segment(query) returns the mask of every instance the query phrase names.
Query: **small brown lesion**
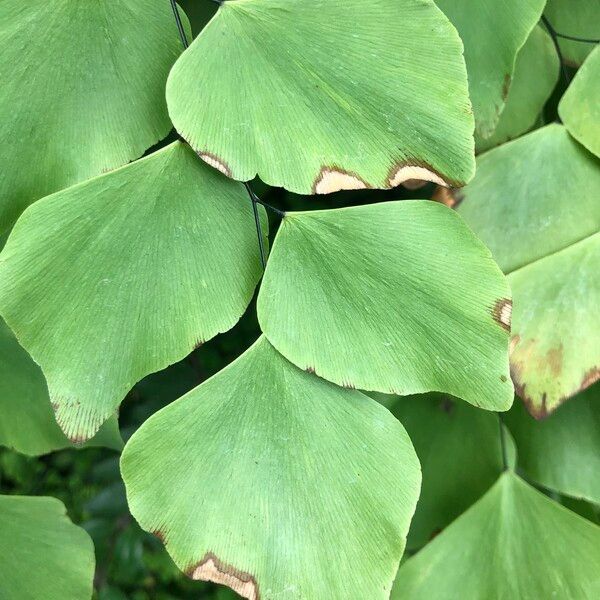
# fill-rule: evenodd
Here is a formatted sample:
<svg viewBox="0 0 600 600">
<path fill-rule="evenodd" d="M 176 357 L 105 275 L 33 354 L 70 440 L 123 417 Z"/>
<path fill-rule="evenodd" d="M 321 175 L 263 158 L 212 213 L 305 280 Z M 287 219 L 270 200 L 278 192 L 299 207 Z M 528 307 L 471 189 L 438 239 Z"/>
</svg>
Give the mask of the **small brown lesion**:
<svg viewBox="0 0 600 600">
<path fill-rule="evenodd" d="M 166 540 L 166 538 L 164 534 L 161 530 L 154 530 L 150 531 L 150 533 L 160 540 L 163 545 L 165 544 Z"/>
<path fill-rule="evenodd" d="M 457 188 L 437 186 L 432 196 L 431 200 L 441 203 L 450 208 L 456 209 L 464 199 L 464 195 L 460 188 Z"/>
<path fill-rule="evenodd" d="M 208 581 L 218 584 L 225 585 L 244 598 L 248 600 L 260 600 L 258 585 L 254 575 L 236 568 L 222 561 L 212 552 L 207 552 L 199 563 L 189 568 L 186 573 L 189 577 L 195 580 Z"/>
<path fill-rule="evenodd" d="M 502 99 L 506 101 L 507 98 L 509 93 L 512 80 L 512 78 L 510 74 L 505 74 L 504 76 L 502 90 Z"/>
<path fill-rule="evenodd" d="M 508 332 L 511 330 L 512 306 L 512 300 L 507 298 L 497 300 L 492 309 L 492 317 L 500 326 Z"/>
<path fill-rule="evenodd" d="M 230 168 L 227 163 L 223 161 L 220 157 L 210 152 L 199 152 L 198 155 L 201 159 L 214 168 L 215 168 L 228 177 L 232 177 L 232 172 Z"/>
<path fill-rule="evenodd" d="M 316 372 L 315 368 L 311 366 L 309 366 L 305 368 L 305 372 L 309 373 L 310 374 L 315 374 Z"/>
<path fill-rule="evenodd" d="M 343 190 L 353 190 L 368 189 L 370 186 L 357 174 L 343 169 L 336 166 L 329 166 L 327 167 L 322 167 L 312 186 L 312 190 L 313 194 L 327 194 Z"/>
</svg>

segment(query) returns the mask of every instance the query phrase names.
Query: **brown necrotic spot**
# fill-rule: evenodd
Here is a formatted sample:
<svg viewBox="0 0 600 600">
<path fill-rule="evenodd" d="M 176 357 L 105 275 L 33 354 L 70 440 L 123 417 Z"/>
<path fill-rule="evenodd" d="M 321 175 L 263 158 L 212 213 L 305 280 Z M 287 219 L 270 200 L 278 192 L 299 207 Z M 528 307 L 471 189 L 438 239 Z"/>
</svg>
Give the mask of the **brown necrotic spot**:
<svg viewBox="0 0 600 600">
<path fill-rule="evenodd" d="M 311 366 L 305 368 L 305 371 L 310 374 L 315 374 L 315 368 Z"/>
<path fill-rule="evenodd" d="M 162 531 L 158 530 L 152 530 L 150 533 L 156 537 L 164 544 L 165 544 L 165 536 Z"/>
<path fill-rule="evenodd" d="M 312 190 L 314 194 L 326 194 L 344 190 L 351 190 L 368 189 L 369 185 L 356 174 L 351 172 L 346 171 L 337 167 L 334 166 L 330 167 L 323 167 L 314 182 Z"/>
<path fill-rule="evenodd" d="M 505 74 L 503 79 L 502 96 L 503 100 L 506 100 L 508 96 L 511 84 L 512 79 L 510 75 L 509 74 Z"/>
<path fill-rule="evenodd" d="M 437 186 L 433 194 L 431 199 L 437 202 L 441 203 L 450 208 L 457 208 L 464 198 L 463 193 L 459 189 L 453 188 L 449 188 L 441 186 Z"/>
<path fill-rule="evenodd" d="M 195 580 L 208 581 L 227 586 L 244 598 L 248 600 L 260 600 L 258 585 L 254 577 L 249 573 L 238 569 L 220 560 L 213 553 L 208 552 L 198 564 L 187 571 L 188 576 Z"/>
<path fill-rule="evenodd" d="M 495 304 L 492 310 L 492 315 L 495 321 L 502 327 L 506 330 L 510 332 L 511 325 L 512 307 L 512 300 L 505 298 L 498 300 Z"/>
<path fill-rule="evenodd" d="M 211 166 L 217 169 L 222 173 L 228 177 L 231 177 L 231 170 L 228 165 L 217 156 L 211 153 L 207 152 L 197 153 L 201 159 Z"/>
</svg>

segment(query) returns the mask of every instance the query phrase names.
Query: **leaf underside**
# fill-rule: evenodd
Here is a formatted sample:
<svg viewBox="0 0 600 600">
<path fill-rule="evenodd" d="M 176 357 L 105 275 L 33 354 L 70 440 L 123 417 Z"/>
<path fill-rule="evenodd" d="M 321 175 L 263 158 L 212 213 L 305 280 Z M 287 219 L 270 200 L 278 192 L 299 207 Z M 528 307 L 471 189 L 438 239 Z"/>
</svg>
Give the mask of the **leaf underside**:
<svg viewBox="0 0 600 600">
<path fill-rule="evenodd" d="M 46 600 L 83 600 L 92 596 L 92 583 L 95 561 L 92 541 L 84 530 L 72 524 L 66 516 L 65 507 L 57 499 L 44 497 L 0 496 L 0 588 L 0 595 L 3 599 L 12 600 L 42 598 Z"/>
<path fill-rule="evenodd" d="M 600 377 L 600 315 L 597 308 L 600 303 L 600 281 L 597 275 L 600 258 L 600 204 L 597 199 L 600 186 L 600 161 L 573 140 L 562 125 L 550 125 L 489 152 L 478 158 L 478 175 L 461 193 L 463 199 L 458 208 L 459 213 L 491 250 L 499 264 L 509 276 L 514 302 L 511 348 L 511 370 L 516 389 L 534 416 L 542 417 L 550 413 L 563 401 L 589 386 Z"/>
<path fill-rule="evenodd" d="M 8 229 L 31 202 L 65 187 L 120 166 L 143 154 L 146 149 L 167 135 L 171 127 L 164 96 L 164 88 L 169 70 L 182 50 L 168 2 L 149 0 L 96 0 L 92 3 L 68 2 L 61 0 L 3 0 L 0 4 L 0 71 L 3 75 L 0 90 L 0 162 L 3 166 L 0 181 L 0 233 Z"/>
<path fill-rule="evenodd" d="M 246 0 L 221 4 L 217 14 L 176 63 L 166 84 L 169 113 L 178 131 L 205 160 L 237 180 L 251 180 L 257 173 L 264 182 L 303 194 L 334 192 L 341 189 L 392 188 L 409 179 L 422 179 L 462 186 L 473 174 L 473 119 L 468 96 L 466 72 L 458 34 L 431 0 L 348 0 L 344 1 Z"/>
<path fill-rule="evenodd" d="M 484 598 L 518 598 L 522 600 L 538 600 L 542 598 L 596 598 L 600 587 L 600 528 L 549 499 L 512 473 L 507 471 L 490 491 L 429 544 L 426 548 L 402 565 L 399 571 L 392 594 L 392 600 L 440 600 L 448 598 L 448 590 L 460 590 L 460 598 L 467 600 L 480 600 Z"/>
<path fill-rule="evenodd" d="M 262 600 L 314 598 L 387 598 L 404 547 L 405 539 L 418 496 L 420 481 L 419 462 L 403 427 L 384 407 L 357 391 L 344 390 L 291 365 L 262 337 L 238 360 L 176 402 L 154 415 L 132 436 L 120 461 L 131 511 L 143 527 L 161 537 L 176 564 L 192 577 L 227 584 L 245 598 Z"/>
<path fill-rule="evenodd" d="M 246 309 L 261 273 L 256 232 L 251 206 L 242 185 L 228 179 L 204 163 L 183 143 L 177 142 L 148 157 L 113 172 L 45 198 L 29 208 L 18 221 L 0 257 L 0 312 L 44 373 L 58 423 L 69 438 L 81 441 L 90 438 L 113 412 L 132 386 L 146 375 L 182 359 L 198 345 L 233 326 Z"/>
<path fill-rule="evenodd" d="M 487 251 L 452 210 L 433 202 L 402 201 L 341 209 L 287 214 L 277 234 L 258 299 L 259 322 L 268 340 L 285 356 L 301 368 L 315 373 L 341 386 L 402 395 L 441 390 L 488 410 L 505 410 L 512 404 L 513 392 L 508 370 L 508 330 L 510 323 L 510 294 L 507 282 Z"/>
</svg>

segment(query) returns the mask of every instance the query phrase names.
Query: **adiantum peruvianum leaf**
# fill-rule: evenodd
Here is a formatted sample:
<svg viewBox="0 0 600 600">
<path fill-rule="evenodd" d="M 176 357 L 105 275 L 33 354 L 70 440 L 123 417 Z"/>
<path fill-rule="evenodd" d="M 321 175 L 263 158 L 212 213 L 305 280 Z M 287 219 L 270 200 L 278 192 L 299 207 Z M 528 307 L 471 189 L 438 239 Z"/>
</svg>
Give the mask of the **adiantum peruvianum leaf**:
<svg viewBox="0 0 600 600">
<path fill-rule="evenodd" d="M 246 309 L 261 273 L 256 231 L 250 203 L 242 185 L 230 180 L 201 161 L 185 143 L 176 142 L 150 156 L 118 170 L 57 193 L 30 206 L 16 224 L 0 257 L 0 311 L 21 343 L 43 370 L 60 427 L 72 439 L 84 440 L 92 436 L 139 379 L 184 357 L 202 342 L 232 327 Z"/>
<path fill-rule="evenodd" d="M 518 445 L 519 451 L 518 464 L 528 478 L 547 488 L 575 498 L 581 498 L 600 505 L 600 383 L 597 383 L 572 399 L 543 421 L 536 421 L 528 414 L 520 403 L 516 403 L 506 415 L 506 422 Z"/>
<path fill-rule="evenodd" d="M 52 409 L 45 379 L 40 369 L 26 352 L 18 343 L 14 335 L 0 318 L 0 445 L 5 446 L 27 455 L 42 455 L 58 449 L 73 447 L 72 443 L 58 427 Z M 118 450 L 123 446 L 116 415 L 104 423 L 96 435 L 85 446 L 103 446 Z"/>
<path fill-rule="evenodd" d="M 540 115 L 557 82 L 559 75 L 559 61 L 551 36 L 540 26 L 536 26 L 531 33 L 527 41 L 518 54 L 513 79 L 506 99 L 506 103 L 493 134 L 487 138 L 476 135 L 476 150 L 480 153 L 519 136 L 533 127 Z"/>
<path fill-rule="evenodd" d="M 463 600 L 500 599 L 539 600 L 543 598 L 578 599 L 597 598 L 600 591 L 600 527 L 559 505 L 530 486 L 511 472 L 506 472 L 488 493 L 416 555 L 403 564 L 398 573 L 391 596 L 392 600 L 444 600 L 456 594 Z"/>
<path fill-rule="evenodd" d="M 488 410 L 507 410 L 514 399 L 508 368 L 508 348 L 511 308 L 509 285 L 488 251 L 454 212 L 438 203 L 423 201 L 400 201 L 333 210 L 287 213 L 277 234 L 258 299 L 258 315 L 262 330 L 276 349 L 301 368 L 312 372 L 342 386 L 402 395 L 432 391 L 446 392 Z"/>
<path fill-rule="evenodd" d="M 27 600 L 32 599 L 57 600 L 90 600 L 93 590 L 92 585 L 95 561 L 92 541 L 85 531 L 71 523 L 61 502 L 53 498 L 43 497 L 0 496 L 0 588 L 0 597 L 4 600 Z"/>
<path fill-rule="evenodd" d="M 340 598 L 387 599 L 419 493 L 420 469 L 414 449 L 400 422 L 376 402 L 356 390 L 345 390 L 295 367 L 273 349 L 263 336 L 248 351 L 228 367 L 146 421 L 127 444 L 121 462 L 130 509 L 143 528 L 160 536 L 177 565 L 193 578 L 224 583 L 249 600 Z"/>
<path fill-rule="evenodd" d="M 164 88 L 169 70 L 181 52 L 181 46 L 168 2 L 152 0 L 96 0 L 92 2 L 53 0 L 1 0 L 0 7 L 0 149 L 2 172 L 0 179 L 0 232 L 10 227 L 27 205 L 41 197 L 85 179 L 122 165 L 143 154 L 146 149 L 168 134 L 171 128 L 164 96 Z"/>
<path fill-rule="evenodd" d="M 420 396 L 397 398 L 390 405 L 390 410 L 405 427 L 420 460 L 423 480 L 418 505 L 410 527 L 407 544 L 409 549 L 419 549 L 481 497 L 496 481 L 503 471 L 503 457 L 499 433 L 499 423 L 498 416 L 488 411 L 483 411 L 445 395 L 434 393 Z M 505 428 L 504 433 L 508 455 L 514 465 L 514 442 Z"/>
<path fill-rule="evenodd" d="M 476 132 L 480 138 L 487 138 L 493 134 L 508 96 L 514 72 L 517 55 L 525 43 L 540 17 L 546 0 L 505 0 L 501 2 L 494 0 L 437 0 L 437 3 L 456 27 L 464 43 L 470 95 L 475 116 Z"/>
<path fill-rule="evenodd" d="M 559 107 L 559 114 L 570 134 L 595 155 L 600 157 L 600 44 L 596 49 L 592 52 L 581 67 L 561 100 Z"/>
<path fill-rule="evenodd" d="M 565 35 L 589 39 L 600 39 L 600 2 L 596 0 L 548 0 L 544 13 L 555 30 Z M 562 38 L 558 41 L 567 64 L 574 66 L 580 66 L 593 49 L 592 44 L 575 41 Z"/>
<path fill-rule="evenodd" d="M 543 418 L 565 400 L 590 385 L 600 377 L 600 314 L 597 309 L 600 304 L 600 280 L 597 273 L 600 260 L 600 161 L 571 138 L 565 128 L 555 123 L 486 153 L 479 158 L 477 175 L 471 184 L 460 191 L 458 211 L 491 250 L 499 264 L 509 276 L 514 302 L 511 348 L 511 370 L 516 389 L 534 416 Z"/>
<path fill-rule="evenodd" d="M 342 189 L 391 188 L 410 178 L 457 185 L 473 176 L 473 122 L 461 43 L 455 30 L 432 0 L 239 0 L 223 2 L 214 18 L 176 63 L 167 82 L 168 111 L 178 131 L 206 161 L 237 180 L 251 180 L 257 173 L 266 183 L 304 194 L 327 193 Z"/>
</svg>

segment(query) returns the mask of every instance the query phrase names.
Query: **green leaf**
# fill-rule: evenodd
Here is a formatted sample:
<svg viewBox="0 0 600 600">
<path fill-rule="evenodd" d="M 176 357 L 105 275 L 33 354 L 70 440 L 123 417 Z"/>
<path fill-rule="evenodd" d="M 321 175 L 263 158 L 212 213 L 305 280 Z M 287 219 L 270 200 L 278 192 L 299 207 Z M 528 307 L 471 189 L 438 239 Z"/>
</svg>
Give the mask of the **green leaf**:
<svg viewBox="0 0 600 600">
<path fill-rule="evenodd" d="M 525 43 L 540 17 L 546 0 L 505 0 L 500 3 L 496 0 L 437 0 L 437 3 L 456 27 L 463 41 L 469 82 L 469 89 L 475 115 L 476 133 L 481 138 L 488 138 L 493 134 L 507 99 L 514 72 L 517 55 Z"/>
<path fill-rule="evenodd" d="M 242 185 L 231 181 L 202 163 L 185 144 L 178 142 L 140 161 L 51 196 L 30 207 L 16 225 L 0 257 L 0 312 L 46 376 L 58 423 L 69 438 L 83 440 L 92 436 L 139 379 L 185 357 L 196 345 L 233 326 L 247 307 L 261 272 L 255 226 L 251 207 Z"/>
<path fill-rule="evenodd" d="M 392 600 L 427 600 L 448 599 L 449 590 L 460 590 L 460 600 L 502 599 L 537 600 L 544 598 L 577 599 L 596 598 L 600 589 L 600 528 L 566 509 L 535 490 L 511 472 L 506 472 L 486 495 L 430 543 L 426 548 L 402 565 L 399 571 L 392 594 Z"/>
<path fill-rule="evenodd" d="M 445 392 L 487 409 L 506 410 L 512 404 L 513 392 L 508 370 L 508 332 L 510 321 L 510 293 L 508 285 L 490 254 L 453 211 L 437 203 L 425 201 L 400 201 L 333 210 L 287 213 L 275 239 L 258 300 L 259 322 L 268 339 L 288 360 L 339 385 L 402 395 L 432 391 Z"/>
<path fill-rule="evenodd" d="M 154 415 L 135 433 L 125 448 L 121 463 L 130 509 L 143 528 L 161 536 L 176 564 L 193 578 L 224 583 L 248 599 L 355 598 L 386 599 L 404 547 L 404 542 L 418 496 L 420 473 L 417 457 L 406 432 L 386 409 L 357 391 L 344 390 L 296 368 L 275 351 L 263 336 L 241 358 L 182 398 Z"/>
<path fill-rule="evenodd" d="M 585 499 L 600 504 L 600 422 L 600 384 L 597 384 L 574 398 L 548 418 L 542 421 L 535 421 L 529 416 L 520 403 L 515 403 L 513 408 L 506 416 L 506 422 L 514 436 L 519 448 L 519 466 L 530 479 L 545 487 L 573 497 Z"/>
<path fill-rule="evenodd" d="M 600 315 L 597 308 L 600 303 L 600 283 L 597 274 L 600 257 L 600 204 L 597 199 L 600 188 L 600 162 L 571 138 L 563 126 L 550 125 L 484 154 L 478 160 L 478 173 L 472 183 L 459 193 L 464 197 L 457 210 L 488 247 L 509 277 L 514 303 L 512 334 L 511 370 L 517 391 L 533 415 L 539 417 L 547 415 L 565 400 L 593 383 L 600 375 Z"/>
<path fill-rule="evenodd" d="M 495 483 L 503 469 L 498 416 L 489 412 L 474 408 L 463 402 L 455 402 L 451 397 L 440 394 L 429 394 L 424 396 L 397 398 L 391 408 L 392 412 L 403 424 L 413 443 L 421 464 L 423 478 L 421 494 L 408 536 L 408 548 L 413 549 L 420 548 L 475 502 Z M 509 434 L 507 438 L 514 455 L 514 446 Z"/>
<path fill-rule="evenodd" d="M 552 25 L 559 33 L 571 36 L 592 39 L 600 39 L 600 3 L 596 0 L 548 0 L 544 13 Z M 587 56 L 595 47 L 591 44 L 568 40 L 560 38 L 559 42 L 562 52 L 568 64 L 572 66 L 578 66 L 582 64 Z"/>
<path fill-rule="evenodd" d="M 164 88 L 169 70 L 182 50 L 168 1 L 136 0 L 134 6 L 129 0 L 97 0 L 91 3 L 67 2 L 60 0 L 3 0 L 0 4 L 0 71 L 3 83 L 0 89 L 0 160 L 3 170 L 0 180 L 0 232 L 10 227 L 27 205 L 39 198 L 80 181 L 122 165 L 143 154 L 146 149 L 168 134 L 171 127 L 164 97 Z"/>
<path fill-rule="evenodd" d="M 61 502 L 53 498 L 44 497 L 0 496 L 0 588 L 0 596 L 4 600 L 25 600 L 41 598 L 45 600 L 89 600 L 92 594 L 92 583 L 95 562 L 93 545 L 87 533 L 71 523 Z"/>
<path fill-rule="evenodd" d="M 559 62 L 552 39 L 548 33 L 540 26 L 536 26 L 532 31 L 527 41 L 518 54 L 513 78 L 504 109 L 501 114 L 494 133 L 487 139 L 476 135 L 476 152 L 480 153 L 516 137 L 531 129 L 535 124 L 554 88 L 559 76 Z"/>
<path fill-rule="evenodd" d="M 568 88 L 559 105 L 559 114 L 570 134 L 595 155 L 600 157 L 600 44 L 596 49 L 587 59 Z"/>
<path fill-rule="evenodd" d="M 8 447 L 26 455 L 41 455 L 73 445 L 60 429 L 55 421 L 44 377 L 40 369 L 18 343 L 13 334 L 0 318 L 0 415 L 0 445 Z M 85 446 L 103 446 L 117 450 L 123 447 L 117 420 L 113 415 Z"/>
<path fill-rule="evenodd" d="M 217 14 L 173 67 L 166 87 L 169 113 L 178 130 L 204 160 L 237 180 L 251 180 L 257 173 L 264 182 L 300 193 L 327 193 L 342 189 L 391 188 L 410 178 L 460 185 L 473 177 L 473 123 L 459 36 L 432 0 L 349 0 L 345 1 L 245 0 L 222 3 Z"/>
</svg>

